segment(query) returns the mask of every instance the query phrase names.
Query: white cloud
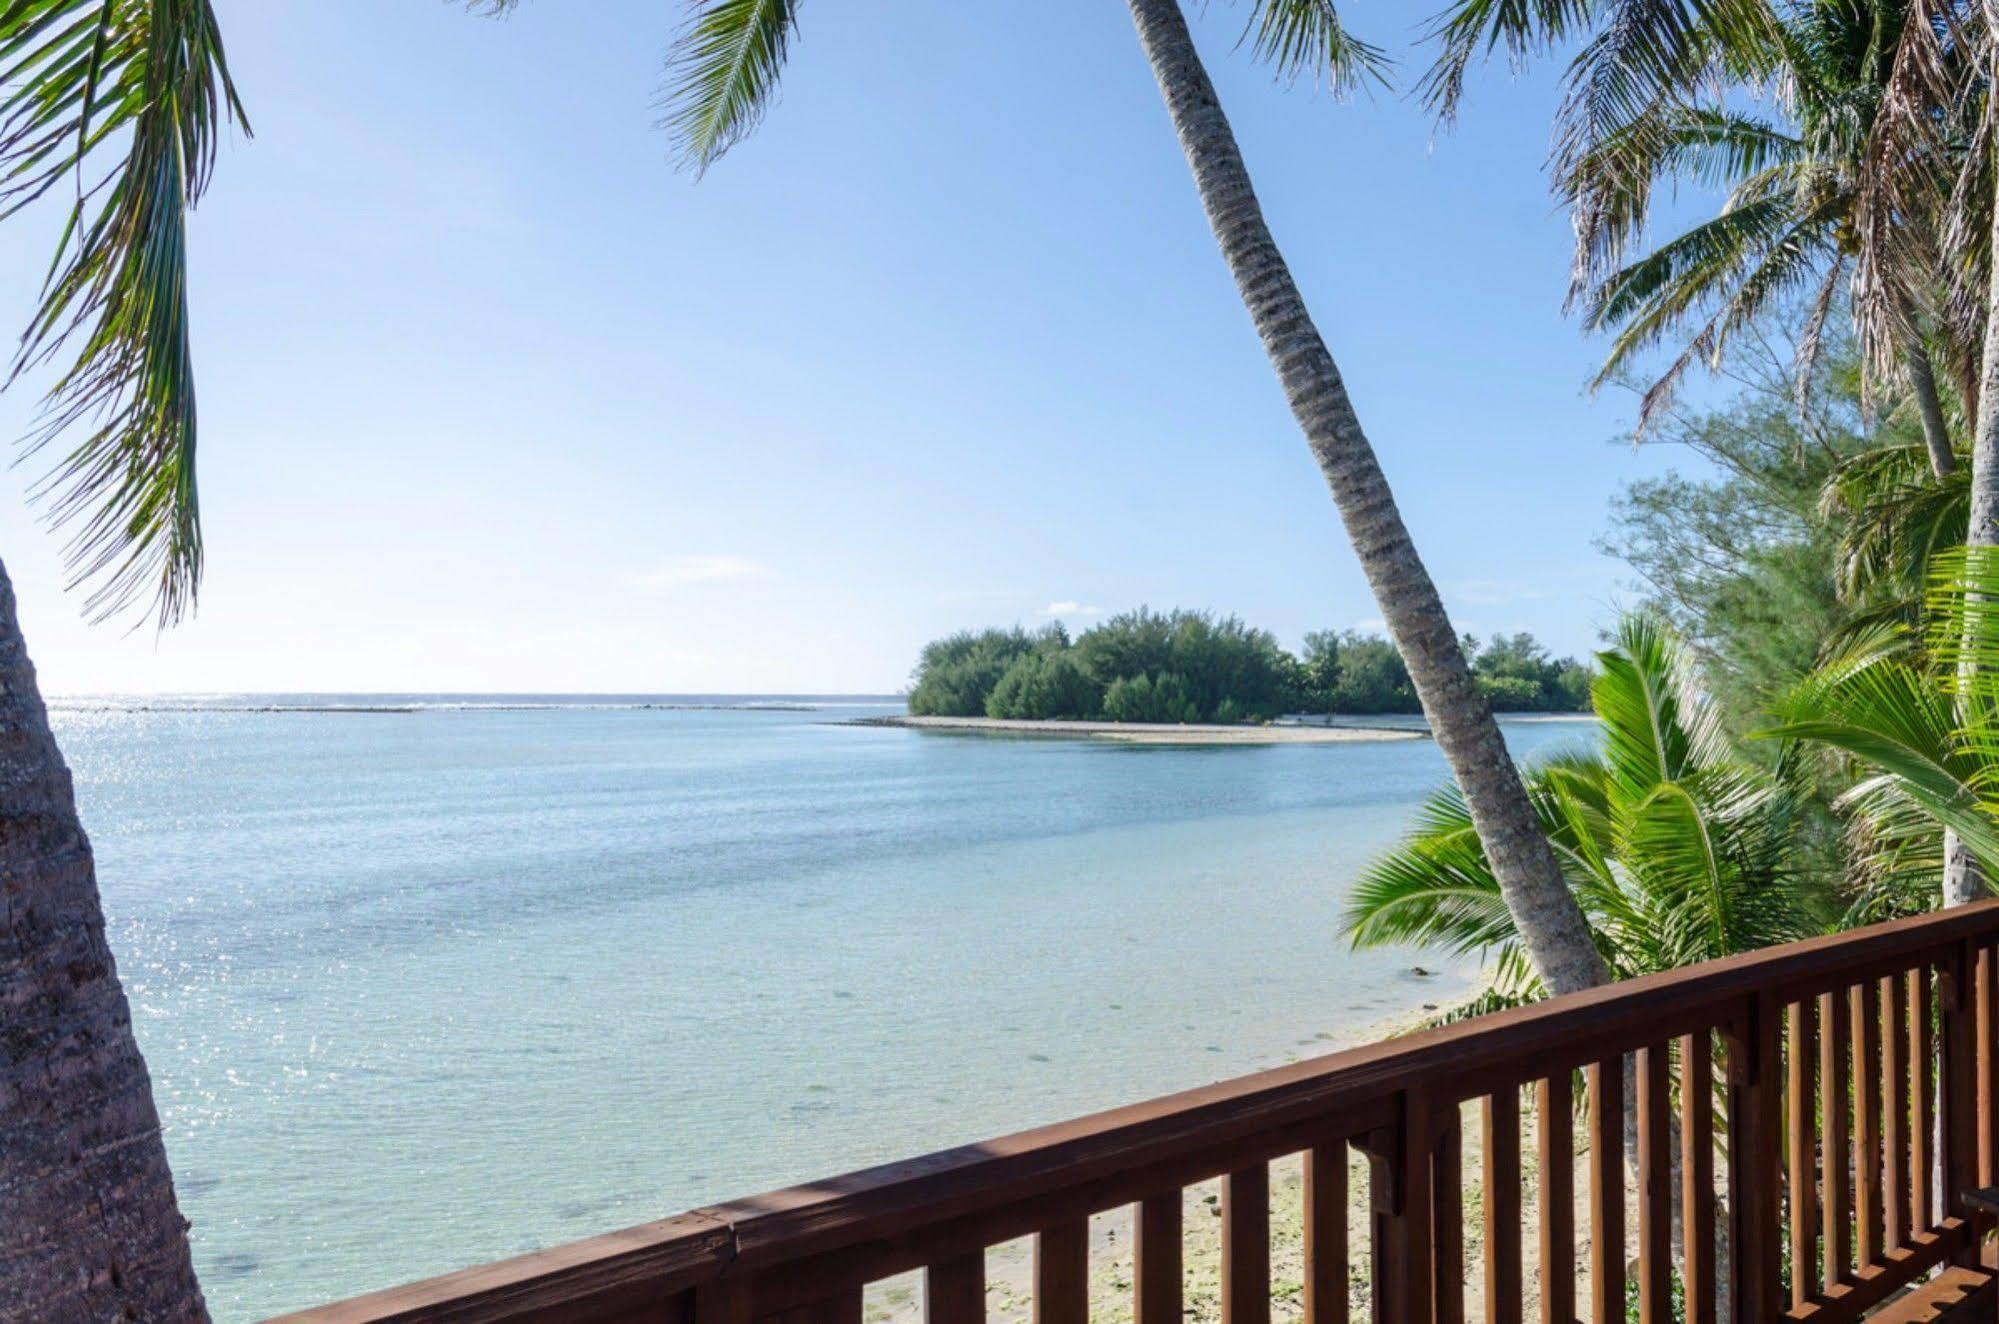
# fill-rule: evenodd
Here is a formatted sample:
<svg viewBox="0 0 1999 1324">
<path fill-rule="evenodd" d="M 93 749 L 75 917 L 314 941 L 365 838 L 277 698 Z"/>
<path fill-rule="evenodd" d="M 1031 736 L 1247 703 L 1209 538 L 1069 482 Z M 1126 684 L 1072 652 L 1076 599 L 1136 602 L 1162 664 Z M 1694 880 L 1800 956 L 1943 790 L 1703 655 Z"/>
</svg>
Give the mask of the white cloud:
<svg viewBox="0 0 1999 1324">
<path fill-rule="evenodd" d="M 763 577 L 770 573 L 767 567 L 749 558 L 735 555 L 697 554 L 668 557 L 650 569 L 621 576 L 621 582 L 630 587 L 656 592 L 696 584 L 723 583 Z"/>
<path fill-rule="evenodd" d="M 1043 610 L 1042 615 L 1050 617 L 1069 617 L 1102 615 L 1103 610 L 1100 606 L 1083 604 L 1072 600 L 1050 602 Z"/>
</svg>

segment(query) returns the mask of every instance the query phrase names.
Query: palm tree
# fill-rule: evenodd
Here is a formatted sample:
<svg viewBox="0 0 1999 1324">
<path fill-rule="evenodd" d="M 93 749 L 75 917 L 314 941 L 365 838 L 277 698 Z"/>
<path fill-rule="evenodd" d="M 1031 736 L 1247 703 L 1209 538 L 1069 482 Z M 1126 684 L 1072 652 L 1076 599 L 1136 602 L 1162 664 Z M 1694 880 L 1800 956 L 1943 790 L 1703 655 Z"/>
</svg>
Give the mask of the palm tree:
<svg viewBox="0 0 1999 1324">
<path fill-rule="evenodd" d="M 1963 150 L 1940 131 L 1912 132 L 1942 97 L 1958 47 L 1938 33 L 1949 6 L 1940 0 L 1863 0 L 1848 4 L 1779 4 L 1769 0 L 1725 0 L 1697 6 L 1654 5 L 1635 0 L 1516 6 L 1456 0 L 1436 26 L 1444 52 L 1426 80 L 1431 102 L 1446 117 L 1456 114 L 1469 61 L 1502 44 L 1518 59 L 1580 39 L 1557 120 L 1553 178 L 1575 221 L 1576 243 L 1570 296 L 1591 329 L 1616 333 L 1598 383 L 1625 372 L 1640 353 L 1693 326 L 1642 400 L 1640 429 L 1697 361 L 1719 362 L 1729 337 L 1790 297 L 1809 290 L 1809 312 L 1799 338 L 1799 381 L 1808 378 L 1824 322 L 1844 297 L 1876 374 L 1906 386 L 1938 475 L 1957 463 L 1929 341 L 1937 340 L 1968 401 L 1982 327 L 1939 276 L 1950 171 Z M 1644 235 L 1658 187 L 1684 181 L 1729 190 L 1719 214 L 1631 259 L 1630 250 Z"/>
<path fill-rule="evenodd" d="M 1667 627 L 1644 616 L 1621 621 L 1615 646 L 1598 654 L 1591 698 L 1603 731 L 1601 749 L 1539 760 L 1527 773 L 1529 793 L 1608 967 L 1620 978 L 1664 970 L 1822 932 L 1831 916 L 1810 876 L 1809 853 L 1803 842 L 1810 802 L 1783 764 L 1774 775 L 1737 758 L 1723 733 L 1723 721 L 1684 643 Z M 1539 999 L 1548 990 L 1535 976 L 1459 795 L 1447 787 L 1430 798 L 1404 840 L 1374 863 L 1355 885 L 1341 925 L 1356 948 L 1412 943 L 1487 959 L 1487 985 L 1445 1019 L 1479 1015 Z M 1635 1165 L 1638 1149 L 1635 1061 L 1625 1061 L 1625 1155 Z M 1716 1277 L 1717 1314 L 1726 1315 L 1728 1274 Z M 1688 1234 L 1676 1214 L 1672 1226 L 1678 1254 Z M 1723 1238 L 1715 1250 L 1724 1260 L 1730 1250 Z"/>
<path fill-rule="evenodd" d="M 63 441 L 64 452 L 43 485 L 55 521 L 72 526 L 68 568 L 99 619 L 143 600 L 163 627 L 191 608 L 202 564 L 194 474 L 196 415 L 188 344 L 185 218 L 205 187 L 221 126 L 241 116 L 208 0 L 0 0 L 0 218 L 76 181 L 55 263 L 8 380 L 45 367 L 54 374 L 33 446 Z M 0 1009 L 0 1318 L 42 1321 L 205 1320 L 150 1087 L 106 936 L 89 843 L 78 818 L 70 777 L 50 730 L 4 568 L 0 566 Z"/>
<path fill-rule="evenodd" d="M 1644 397 L 1640 426 L 1695 361 L 1717 362 L 1730 336 L 1793 296 L 1809 292 L 1808 310 L 1800 336 L 1800 376 L 1808 376 L 1825 320 L 1844 300 L 1876 372 L 1896 368 L 1918 415 L 1932 468 L 1940 477 L 1954 470 L 1956 457 L 1924 325 L 1937 325 L 1952 362 L 1967 365 L 1977 328 L 1955 328 L 1924 309 L 1941 308 L 1936 220 L 1946 198 L 1939 146 L 1928 153 L 1883 154 L 1877 122 L 1934 44 L 1922 7 L 1893 0 L 1788 7 L 1753 35 L 1761 49 L 1737 63 L 1750 86 L 1695 83 L 1653 100 L 1633 121 L 1611 128 L 1568 162 L 1558 182 L 1576 220 L 1577 248 L 1573 297 L 1590 329 L 1616 332 L 1598 383 L 1630 369 L 1635 358 L 1692 322 L 1696 326 Z M 1643 230 L 1657 187 L 1684 178 L 1730 190 L 1719 213 L 1628 263 L 1624 255 Z M 1901 202 L 1890 225 L 1884 215 L 1883 194 L 1892 191 Z M 1783 111 L 1782 119 L 1745 109 L 1761 101 Z"/>
<path fill-rule="evenodd" d="M 1603 731 L 1601 749 L 1555 756 L 1535 763 L 1527 772 L 1528 794 L 1586 916 L 1603 959 L 1618 978 L 1674 968 L 1823 931 L 1829 917 L 1811 885 L 1798 840 L 1807 819 L 1807 800 L 1782 769 L 1772 774 L 1735 757 L 1687 647 L 1667 627 L 1642 616 L 1620 622 L 1615 647 L 1599 653 L 1591 697 Z M 1488 987 L 1461 1012 L 1480 1013 L 1544 996 L 1459 795 L 1447 787 L 1429 799 L 1406 838 L 1369 868 L 1354 888 L 1342 925 L 1356 947 L 1417 944 L 1491 958 Z"/>
<path fill-rule="evenodd" d="M 1956 0 L 1867 0 L 1853 4 L 1784 6 L 1769 0 L 1719 0 L 1694 7 L 1615 0 L 1521 5 L 1455 0 L 1437 27 L 1444 52 L 1427 79 L 1431 101 L 1446 118 L 1458 109 L 1467 65 L 1482 52 L 1504 45 L 1517 61 L 1585 36 L 1558 119 L 1555 174 L 1574 211 L 1578 238 L 1572 296 L 1584 299 L 1592 326 L 1621 326 L 1606 374 L 1702 310 L 1706 318 L 1645 397 L 1640 422 L 1664 401 L 1691 362 L 1719 357 L 1729 336 L 1790 291 L 1816 286 L 1803 336 L 1799 380 L 1806 380 L 1818 334 L 1850 274 L 1849 304 L 1876 372 L 1898 359 L 1920 419 L 1932 472 L 1946 478 L 1957 463 L 1925 336 L 1924 308 L 1959 377 L 1960 395 L 1977 416 L 1971 448 L 1969 541 L 1999 543 L 1999 397 L 1983 385 L 1998 378 L 1999 286 L 1967 293 L 1967 272 L 1999 280 L 1988 225 L 1999 223 L 1982 165 L 1990 127 L 1967 133 L 1967 105 L 1983 97 L 1975 76 L 1999 58 L 1983 6 Z M 1682 172 L 1735 186 L 1721 214 L 1627 266 L 1623 254 L 1643 232 L 1655 180 Z M 1952 905 L 1983 895 L 1984 884 L 1963 844 L 1946 834 L 1943 896 Z M 1743 91 L 1768 93 L 1793 112 L 1790 129 L 1743 111 Z M 1957 277 L 1940 281 L 1948 257 Z"/>
<path fill-rule="evenodd" d="M 1439 744 L 1459 784 L 1530 958 L 1549 988 L 1569 992 L 1602 982 L 1608 973 L 1533 811 L 1533 807 L 1344 387 L 1341 376 L 1268 229 L 1240 151 L 1176 0 L 1127 0 L 1133 22 L 1192 172 L 1201 204 L 1301 430 L 1331 492 Z M 702 172 L 754 128 L 770 102 L 796 30 L 797 0 L 702 0 L 672 55 L 668 124 L 679 139 L 687 166 Z M 1286 74 L 1313 73 L 1345 92 L 1383 76 L 1383 54 L 1345 29 L 1331 0 L 1253 0 L 1246 34 L 1256 54 Z M 509 9 L 517 0 L 489 0 L 489 10 Z"/>
</svg>

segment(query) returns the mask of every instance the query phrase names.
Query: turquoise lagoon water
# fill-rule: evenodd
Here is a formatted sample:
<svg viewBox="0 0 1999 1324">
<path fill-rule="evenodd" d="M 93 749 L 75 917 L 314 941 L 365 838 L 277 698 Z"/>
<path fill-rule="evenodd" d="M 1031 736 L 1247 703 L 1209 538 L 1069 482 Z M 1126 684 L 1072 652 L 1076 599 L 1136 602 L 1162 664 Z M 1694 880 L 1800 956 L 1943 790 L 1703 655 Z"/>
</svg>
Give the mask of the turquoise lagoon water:
<svg viewBox="0 0 1999 1324">
<path fill-rule="evenodd" d="M 1352 1041 L 1383 1020 L 1463 991 L 1467 974 L 1420 953 L 1349 953 L 1333 933 L 1346 883 L 1444 773 L 1429 742 L 1215 749 L 936 735 L 838 723 L 893 706 L 850 702 L 786 709 L 291 696 L 146 705 L 72 699 L 54 711 L 95 846 L 110 929 L 151 1069 L 200 1269 L 218 1319 L 247 1320 L 790 1183 L 1202 1083 Z M 1555 723 L 1509 726 L 1516 753 L 1587 738 L 1586 728 Z"/>
</svg>

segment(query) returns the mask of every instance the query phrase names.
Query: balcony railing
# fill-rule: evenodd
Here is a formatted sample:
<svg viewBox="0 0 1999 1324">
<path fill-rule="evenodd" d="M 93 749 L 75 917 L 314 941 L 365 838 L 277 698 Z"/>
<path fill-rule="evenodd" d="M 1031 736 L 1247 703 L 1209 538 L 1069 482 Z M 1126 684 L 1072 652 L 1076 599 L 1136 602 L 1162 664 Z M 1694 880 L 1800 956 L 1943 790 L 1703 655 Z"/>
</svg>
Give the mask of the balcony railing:
<svg viewBox="0 0 1999 1324">
<path fill-rule="evenodd" d="M 981 1324 L 986 1315 L 987 1248 L 1032 1236 L 1031 1292 L 1035 1324 L 1087 1324 L 1093 1215 L 1130 1207 L 1134 1324 L 1183 1324 L 1185 1188 L 1220 1179 L 1220 1315 L 1227 1324 L 1271 1323 L 1271 1163 L 1302 1156 L 1303 1300 L 1280 1308 L 1309 1322 L 1464 1320 L 1469 1280 L 1491 1324 L 1517 1324 L 1533 1300 L 1543 1321 L 1624 1321 L 1631 1292 L 1641 1320 L 1856 1321 L 1905 1288 L 1978 1261 L 1980 1217 L 1964 1196 L 1999 1177 L 1999 900 L 1717 961 L 1383 1042 L 1048 1127 L 729 1203 L 290 1316 L 291 1324 L 513 1320 L 696 1324 L 860 1324 L 867 1285 L 921 1269 L 927 1324 Z M 1358 1153 L 1369 1215 L 1349 1228 L 1349 1167 Z M 1466 1257 L 1466 1192 L 1482 1202 L 1481 1246 Z M 1464 1131 L 1472 1128 L 1479 1171 L 1466 1173 Z"/>
</svg>

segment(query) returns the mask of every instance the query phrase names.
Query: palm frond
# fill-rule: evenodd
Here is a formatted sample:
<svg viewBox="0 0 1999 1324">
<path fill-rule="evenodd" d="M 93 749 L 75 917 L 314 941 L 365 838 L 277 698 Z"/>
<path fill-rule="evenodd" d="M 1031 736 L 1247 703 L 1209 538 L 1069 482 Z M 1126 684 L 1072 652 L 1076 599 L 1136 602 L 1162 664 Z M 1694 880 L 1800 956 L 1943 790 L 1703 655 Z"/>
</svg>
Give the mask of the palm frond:
<svg viewBox="0 0 1999 1324">
<path fill-rule="evenodd" d="M 1907 632 L 1887 627 L 1825 659 L 1779 707 L 1779 725 L 1761 734 L 1767 738 L 1813 741 L 1841 752 L 1893 779 L 1899 792 L 1939 824 L 1956 831 L 1988 870 L 1999 864 L 1999 826 L 1981 798 L 1981 757 L 1965 744 L 1950 681 L 1952 664 L 1932 653 L 1926 665 L 1921 654 L 1910 654 Z M 1863 780 L 1839 807 L 1850 807 L 1878 789 Z"/>
<path fill-rule="evenodd" d="M 1985 780 L 1980 789 L 1999 792 L 1999 664 L 1999 547 L 1958 547 L 1934 556 L 1925 604 L 1925 634 L 1939 686 L 1954 698 L 1957 706 L 1957 743 L 1979 766 Z"/>
<path fill-rule="evenodd" d="M 100 620 L 142 599 L 163 626 L 191 609 L 201 573 L 202 549 L 195 477 L 197 424 L 187 297 L 186 216 L 207 185 L 221 128 L 231 119 L 247 129 L 208 0 L 8 0 L 0 12 L 0 218 L 9 217 L 73 177 L 75 195 L 41 299 L 22 337 L 7 384 L 66 355 L 26 444 L 30 452 L 63 441 L 66 452 L 37 486 L 54 524 L 72 529 L 65 556 L 72 586 L 91 585 L 86 610 Z"/>
<path fill-rule="evenodd" d="M 698 0 L 689 21 L 675 41 L 668 61 L 668 84 L 665 96 L 665 125 L 677 141 L 683 165 L 699 175 L 757 126 L 774 97 L 791 40 L 796 31 L 798 0 Z"/>
<path fill-rule="evenodd" d="M 1940 894 L 1944 870 L 1943 829 L 1933 816 L 1904 792 L 1898 780 L 1884 773 L 1863 778 L 1840 797 L 1848 818 L 1844 836 L 1849 903 L 1839 922 L 1842 927 L 1853 927 L 1933 910 Z"/>
<path fill-rule="evenodd" d="M 1593 330 L 1622 325 L 1630 347 L 1613 354 L 1611 361 L 1621 363 L 1631 353 L 1652 343 L 1695 307 L 1727 290 L 1729 281 L 1745 269 L 1756 255 L 1767 252 L 1802 222 L 1791 196 L 1774 196 L 1746 202 L 1692 228 L 1607 278 L 1586 297 L 1585 324 Z"/>
<path fill-rule="evenodd" d="M 1855 318 L 1876 373 L 1888 373 L 1901 345 L 1917 333 L 1909 290 L 1929 284 L 1938 265 L 1937 210 L 1945 195 L 1948 170 L 1944 123 L 1936 112 L 1949 98 L 1950 73 L 1943 34 L 1949 25 L 1948 5 L 1934 0 L 1910 0 L 1906 6 L 1876 6 L 1881 18 L 1899 21 L 1889 65 L 1854 165 L 1856 184 L 1852 231 L 1856 262 L 1854 289 Z"/>
<path fill-rule="evenodd" d="M 1709 187 L 1723 187 L 1766 171 L 1776 172 L 1796 162 L 1804 144 L 1772 123 L 1734 110 L 1673 101 L 1610 133 L 1571 164 L 1555 183 L 1571 209 L 1576 236 L 1576 257 L 1570 298 L 1572 303 L 1623 262 L 1628 246 L 1642 234 L 1657 183 L 1687 178 Z"/>
<path fill-rule="evenodd" d="M 1344 25 L 1333 0 L 1253 0 L 1244 36 L 1255 58 L 1274 67 L 1283 78 L 1296 79 L 1302 76 L 1322 82 L 1338 95 L 1350 95 L 1371 86 L 1388 87 L 1391 59 L 1383 48 L 1354 36 Z"/>
<path fill-rule="evenodd" d="M 1424 101 L 1439 118 L 1448 121 L 1460 108 L 1468 69 L 1474 61 L 1502 51 L 1517 68 L 1532 56 L 1583 44 L 1570 66 L 1560 131 L 1579 155 L 1606 133 L 1637 118 L 1644 108 L 1698 82 L 1701 72 L 1721 65 L 1742 71 L 1768 64 L 1773 17 L 1767 0 L 1454 0 L 1431 23 L 1427 35 L 1436 43 L 1439 55 L 1418 86 Z"/>
<path fill-rule="evenodd" d="M 1924 444 L 1878 446 L 1842 462 L 1829 475 L 1820 497 L 1820 514 L 1840 529 L 1835 574 L 1841 597 L 1857 604 L 1885 597 L 1897 603 L 1913 602 L 1929 585 L 1933 560 L 1947 550 L 1964 544 L 1969 518 L 1969 465 L 1961 463 L 1949 476 L 1936 477 Z"/>
<path fill-rule="evenodd" d="M 1432 21 L 1427 35 L 1440 47 L 1438 57 L 1419 84 L 1419 93 L 1435 115 L 1446 122 L 1454 118 L 1460 108 L 1466 76 L 1472 61 L 1503 50 L 1517 69 L 1531 56 L 1562 47 L 1588 29 L 1599 9 L 1594 0 L 1454 0 Z"/>
<path fill-rule="evenodd" d="M 1463 796 L 1454 785 L 1446 785 L 1422 805 L 1403 841 L 1368 867 L 1353 886 L 1340 926 L 1356 948 L 1396 945 L 1436 946 L 1459 954 L 1502 953 L 1521 949 L 1518 931 L 1479 840 Z M 1528 797 L 1572 887 L 1582 893 L 1611 884 L 1604 844 L 1596 835 L 1607 828 L 1601 805 L 1601 768 L 1588 755 L 1574 755 L 1526 771 Z"/>
<path fill-rule="evenodd" d="M 1732 209 L 1670 242 L 1609 280 L 1592 297 L 1586 320 L 1593 327 L 1623 323 L 1592 385 L 1599 387 L 1703 308 L 1712 312 L 1642 395 L 1636 433 L 1641 436 L 1672 397 L 1685 373 L 1698 362 L 1718 363 L 1732 336 L 1809 282 L 1836 250 L 1833 233 L 1839 207 L 1826 202 L 1799 213 L 1788 211 L 1788 199 L 1762 198 Z"/>
<path fill-rule="evenodd" d="M 1591 688 L 1592 704 L 1604 729 L 1604 762 L 1619 794 L 1634 803 L 1661 786 L 1724 762 L 1728 756 L 1719 709 L 1700 692 L 1690 653 L 1669 629 L 1650 617 L 1632 614 L 1619 622 L 1615 647 L 1597 654 L 1597 673 Z"/>
<path fill-rule="evenodd" d="M 1609 135 L 1725 71 L 1739 79 L 1765 72 L 1775 63 L 1774 37 L 1781 27 L 1766 0 L 1603 0 L 1595 33 L 1570 64 L 1563 103 L 1557 113 L 1555 158 L 1558 175 L 1588 154 Z"/>
</svg>

